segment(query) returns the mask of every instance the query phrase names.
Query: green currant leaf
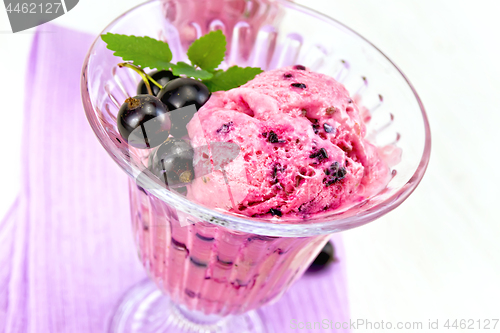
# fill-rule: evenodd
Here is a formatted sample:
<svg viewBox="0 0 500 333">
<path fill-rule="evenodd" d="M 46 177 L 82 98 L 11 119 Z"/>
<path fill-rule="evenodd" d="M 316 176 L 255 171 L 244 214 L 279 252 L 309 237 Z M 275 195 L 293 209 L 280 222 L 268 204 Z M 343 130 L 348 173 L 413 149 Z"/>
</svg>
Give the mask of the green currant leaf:
<svg viewBox="0 0 500 333">
<path fill-rule="evenodd" d="M 219 66 L 224 59 L 226 50 L 226 39 L 222 31 L 219 30 L 213 31 L 201 37 L 195 41 L 193 43 L 188 50 L 187 55 L 192 64 L 197 66 L 207 71 L 212 72 Z"/>
<path fill-rule="evenodd" d="M 176 64 L 172 64 L 170 68 L 172 69 L 172 73 L 175 75 L 185 75 L 188 77 L 205 80 L 211 79 L 213 76 L 213 74 L 207 71 L 203 70 L 196 69 L 195 67 L 188 64 L 184 62 L 179 62 Z"/>
<path fill-rule="evenodd" d="M 168 69 L 173 65 L 169 62 L 172 60 L 172 54 L 168 44 L 164 42 L 146 36 L 144 37 L 131 36 L 108 33 L 101 36 L 102 40 L 107 44 L 107 48 L 113 51 L 115 56 L 119 56 L 125 61 L 131 61 L 135 64 L 144 68 L 148 67 L 152 69 L 156 69 L 160 70 L 164 69 Z"/>
<path fill-rule="evenodd" d="M 249 67 L 241 68 L 243 67 L 234 66 L 224 71 L 220 71 L 216 72 L 212 79 L 208 80 L 204 80 L 203 82 L 208 88 L 211 92 L 220 91 L 226 91 L 240 86 L 255 78 L 255 76 L 263 72 L 263 70 L 259 68 Z"/>
</svg>

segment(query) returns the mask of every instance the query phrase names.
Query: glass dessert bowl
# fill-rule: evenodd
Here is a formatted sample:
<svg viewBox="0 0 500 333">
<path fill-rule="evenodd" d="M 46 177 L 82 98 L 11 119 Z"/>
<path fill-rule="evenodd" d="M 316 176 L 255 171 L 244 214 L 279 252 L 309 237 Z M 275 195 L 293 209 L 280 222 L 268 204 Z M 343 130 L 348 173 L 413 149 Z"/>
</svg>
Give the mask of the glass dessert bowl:
<svg viewBox="0 0 500 333">
<path fill-rule="evenodd" d="M 126 97 L 135 95 L 140 78 L 127 69 L 116 69 L 119 61 L 98 37 L 93 44 L 84 63 L 82 78 L 82 97 L 87 117 L 98 139 L 113 159 L 129 176 L 132 225 L 140 259 L 154 283 L 145 281 L 129 292 L 118 308 L 110 326 L 111 332 L 269 332 L 254 310 L 279 298 L 295 280 L 299 278 L 327 241 L 330 234 L 366 224 L 394 209 L 410 195 L 423 177 L 430 156 L 430 132 L 425 111 L 413 87 L 395 65 L 370 43 L 335 20 L 285 0 L 221 1 L 189 0 L 191 1 L 151 1 L 134 8 L 112 22 L 103 32 L 152 37 L 169 42 L 175 61 L 187 61 L 186 50 L 194 40 L 212 30 L 222 29 L 228 41 L 226 57 L 221 69 L 233 65 L 258 67 L 267 70 L 298 64 L 304 65 L 314 71 L 328 75 L 345 85 L 366 119 L 366 138 L 381 150 L 391 168 L 391 177 L 384 189 L 361 200 L 334 210 L 307 216 L 307 220 L 285 215 L 277 219 L 265 217 L 248 217 L 205 206 L 187 199 L 180 191 L 169 190 L 149 173 L 147 168 L 150 151 L 135 149 L 122 140 L 117 128 L 115 115 Z"/>
</svg>

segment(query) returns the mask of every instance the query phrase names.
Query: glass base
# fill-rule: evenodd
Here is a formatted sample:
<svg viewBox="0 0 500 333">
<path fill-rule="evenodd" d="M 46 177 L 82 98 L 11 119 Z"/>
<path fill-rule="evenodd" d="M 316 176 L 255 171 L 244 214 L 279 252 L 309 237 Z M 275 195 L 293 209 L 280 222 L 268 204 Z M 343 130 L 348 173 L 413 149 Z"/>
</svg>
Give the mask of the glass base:
<svg viewBox="0 0 500 333">
<path fill-rule="evenodd" d="M 221 317 L 214 315 L 206 315 L 188 310 L 181 306 L 175 304 L 165 295 L 161 292 L 151 280 L 147 279 L 134 286 L 122 299 L 111 319 L 109 333 L 167 333 L 202 333 L 272 333 L 263 323 L 258 311 L 252 311 L 236 316 Z"/>
</svg>

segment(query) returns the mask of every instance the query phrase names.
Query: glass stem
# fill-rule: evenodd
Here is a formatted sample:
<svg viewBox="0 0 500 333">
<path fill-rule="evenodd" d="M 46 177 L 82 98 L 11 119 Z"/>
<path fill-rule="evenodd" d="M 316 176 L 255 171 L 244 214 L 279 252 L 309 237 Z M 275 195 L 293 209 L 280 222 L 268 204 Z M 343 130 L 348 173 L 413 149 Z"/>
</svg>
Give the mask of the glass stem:
<svg viewBox="0 0 500 333">
<path fill-rule="evenodd" d="M 173 319 L 179 327 L 192 329 L 196 331 L 202 328 L 205 329 L 215 328 L 220 324 L 225 321 L 225 317 L 220 316 L 216 315 L 206 315 L 200 312 L 187 309 L 185 306 L 172 303 L 172 313 Z"/>
</svg>

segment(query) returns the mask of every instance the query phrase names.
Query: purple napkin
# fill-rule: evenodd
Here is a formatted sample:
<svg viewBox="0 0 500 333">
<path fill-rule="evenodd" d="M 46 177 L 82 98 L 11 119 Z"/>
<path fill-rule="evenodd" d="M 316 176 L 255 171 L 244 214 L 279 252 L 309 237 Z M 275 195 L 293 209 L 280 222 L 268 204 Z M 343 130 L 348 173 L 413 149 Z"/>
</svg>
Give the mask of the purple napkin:
<svg viewBox="0 0 500 333">
<path fill-rule="evenodd" d="M 147 276 L 137 258 L 130 225 L 127 177 L 100 146 L 85 117 L 80 96 L 80 74 L 85 55 L 95 37 L 45 23 L 35 35 L 28 67 L 30 81 L 26 88 L 26 99 L 22 166 L 23 182 L 18 199 L 0 225 L 0 331 L 8 333 L 19 332 L 62 332 L 66 333 L 105 332 L 111 315 L 122 295 L 131 287 Z M 262 313 L 276 332 L 296 332 L 301 324 L 331 321 L 340 323 L 349 321 L 343 248 L 339 236 L 334 236 L 337 262 L 324 272 L 302 277 L 281 300 L 262 309 Z M 316 331 L 348 332 L 347 329 L 318 329 L 316 323 Z"/>
</svg>

